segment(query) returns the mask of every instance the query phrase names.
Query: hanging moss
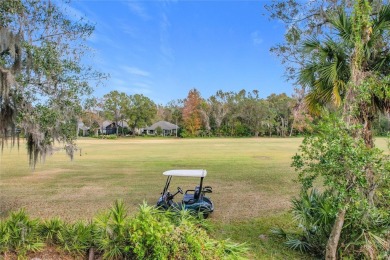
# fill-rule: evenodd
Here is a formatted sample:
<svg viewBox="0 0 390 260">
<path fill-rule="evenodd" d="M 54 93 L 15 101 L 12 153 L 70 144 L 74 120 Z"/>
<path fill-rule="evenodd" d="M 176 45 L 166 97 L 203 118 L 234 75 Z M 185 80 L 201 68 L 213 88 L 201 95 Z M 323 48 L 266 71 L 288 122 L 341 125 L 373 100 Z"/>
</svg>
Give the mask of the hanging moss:
<svg viewBox="0 0 390 260">
<path fill-rule="evenodd" d="M 84 67 L 79 64 L 86 50 L 85 41 L 91 34 L 94 29 L 90 24 L 79 21 L 73 22 L 54 3 L 42 1 L 13 0 L 15 1 L 0 1 L 0 134 L 2 150 L 7 142 L 11 137 L 13 146 L 18 138 L 18 131 L 22 130 L 26 138 L 30 164 L 34 167 L 37 162 L 53 151 L 54 142 L 63 143 L 68 156 L 73 159 L 73 152 L 76 148 L 74 141 L 77 136 L 77 119 L 80 113 L 79 105 L 82 95 L 88 95 L 91 91 L 89 84 L 93 80 L 100 80 L 105 76 L 88 67 Z"/>
</svg>

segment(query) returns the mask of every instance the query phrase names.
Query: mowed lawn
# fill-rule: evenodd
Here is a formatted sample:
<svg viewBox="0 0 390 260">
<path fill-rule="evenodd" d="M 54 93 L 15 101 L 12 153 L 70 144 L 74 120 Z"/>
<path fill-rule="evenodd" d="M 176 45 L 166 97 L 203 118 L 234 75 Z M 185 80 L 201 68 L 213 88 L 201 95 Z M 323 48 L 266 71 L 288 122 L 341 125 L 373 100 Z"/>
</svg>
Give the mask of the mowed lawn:
<svg viewBox="0 0 390 260">
<path fill-rule="evenodd" d="M 25 144 L 21 142 L 20 149 L 5 148 L 0 158 L 0 217 L 5 217 L 8 211 L 25 207 L 31 216 L 44 218 L 59 216 L 67 220 L 88 219 L 101 210 L 107 208 L 117 199 L 123 199 L 133 213 L 144 200 L 152 206 L 156 203 L 165 182 L 162 172 L 171 169 L 205 169 L 209 172 L 204 183 L 213 187 L 212 199 L 215 204 L 215 211 L 210 218 L 215 228 L 214 232 L 216 237 L 224 238 L 231 237 L 237 241 L 250 241 L 256 258 L 265 257 L 284 258 L 288 256 L 300 258 L 289 251 L 285 251 L 283 246 L 276 246 L 275 240 L 268 241 L 269 229 L 272 225 L 291 226 L 291 217 L 288 212 L 291 198 L 298 193 L 299 185 L 293 181 L 297 176 L 290 166 L 292 157 L 297 151 L 302 138 L 220 138 L 202 139 L 122 138 L 115 140 L 103 140 L 82 138 L 77 141 L 80 150 L 75 155 L 74 161 L 70 161 L 62 149 L 47 157 L 45 163 L 38 163 L 34 171 L 29 168 Z M 193 189 L 199 180 L 192 178 L 174 178 L 170 191 L 175 191 L 177 186 L 187 189 Z M 377 145 L 385 150 L 386 139 L 377 139 Z"/>
</svg>

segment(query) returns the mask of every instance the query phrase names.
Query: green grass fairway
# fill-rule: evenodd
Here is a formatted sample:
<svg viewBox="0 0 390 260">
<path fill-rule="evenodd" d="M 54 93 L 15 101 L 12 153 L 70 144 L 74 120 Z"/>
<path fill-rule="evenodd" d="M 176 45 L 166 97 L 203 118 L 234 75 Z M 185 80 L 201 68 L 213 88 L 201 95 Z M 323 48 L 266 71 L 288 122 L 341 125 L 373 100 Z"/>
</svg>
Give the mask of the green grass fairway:
<svg viewBox="0 0 390 260">
<path fill-rule="evenodd" d="M 192 139 L 127 138 L 113 140 L 103 140 L 83 138 L 77 141 L 81 150 L 76 153 L 74 161 L 70 161 L 62 149 L 52 156 L 48 156 L 45 163 L 39 163 L 33 172 L 29 167 L 25 146 L 22 142 L 20 149 L 4 149 L 0 163 L 0 217 L 4 217 L 8 211 L 24 207 L 34 217 L 46 217 L 60 216 L 68 220 L 74 220 L 78 218 L 88 219 L 100 210 L 109 207 L 115 199 L 123 199 L 131 211 L 135 211 L 138 205 L 145 201 L 151 205 L 155 204 L 162 190 L 165 179 L 161 172 L 171 169 L 207 169 L 208 173 L 204 183 L 213 187 L 211 197 L 215 204 L 215 211 L 211 218 L 215 236 L 222 238 L 232 237 L 236 241 L 248 241 L 255 252 L 254 258 L 269 257 L 279 258 L 294 257 L 302 257 L 287 250 L 274 239 L 259 239 L 260 235 L 269 233 L 269 228 L 274 225 L 291 226 L 288 210 L 291 197 L 298 193 L 299 186 L 293 181 L 297 176 L 290 167 L 291 157 L 296 153 L 302 138 L 290 138 Z M 170 191 L 180 186 L 184 189 L 194 189 L 199 180 L 192 178 L 174 178 Z M 386 139 L 378 139 L 378 147 L 386 148 Z"/>
</svg>

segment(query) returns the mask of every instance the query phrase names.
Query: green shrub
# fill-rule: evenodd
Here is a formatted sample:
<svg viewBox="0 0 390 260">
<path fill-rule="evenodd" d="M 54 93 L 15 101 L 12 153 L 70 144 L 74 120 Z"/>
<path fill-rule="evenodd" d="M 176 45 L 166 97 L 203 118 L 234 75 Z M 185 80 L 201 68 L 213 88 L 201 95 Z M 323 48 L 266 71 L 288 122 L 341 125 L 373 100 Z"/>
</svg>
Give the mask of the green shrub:
<svg viewBox="0 0 390 260">
<path fill-rule="evenodd" d="M 8 238 L 8 233 L 5 221 L 0 221 L 0 254 L 6 252 L 8 248 L 7 244 Z"/>
<path fill-rule="evenodd" d="M 390 190 L 390 158 L 377 148 L 367 148 L 363 139 L 355 136 L 356 131 L 361 131 L 360 127 L 348 125 L 337 117 L 323 118 L 315 130 L 317 134 L 306 137 L 303 141 L 298 154 L 294 156 L 292 165 L 298 173 L 298 180 L 302 185 L 301 196 L 293 201 L 293 213 L 302 232 L 298 235 L 290 235 L 279 229 L 275 233 L 285 236 L 289 247 L 309 252 L 320 257 L 325 257 L 325 247 L 334 227 L 339 227 L 334 223 L 341 223 L 342 228 L 340 238 L 338 242 L 338 256 L 354 259 L 387 259 L 390 255 Z M 320 182 L 323 194 L 312 190 L 314 185 Z M 337 218 L 342 211 L 345 216 L 337 222 Z"/>
<path fill-rule="evenodd" d="M 144 203 L 140 208 L 139 212 L 134 219 L 131 220 L 131 232 L 132 232 L 130 240 L 132 245 L 132 250 L 138 259 L 167 259 L 170 252 L 169 243 L 169 236 L 173 231 L 173 226 L 167 217 L 155 208 L 148 206 Z"/>
<path fill-rule="evenodd" d="M 57 244 L 59 243 L 58 235 L 60 232 L 65 226 L 65 224 L 63 220 L 58 217 L 55 217 L 55 218 L 43 221 L 40 225 L 39 228 L 39 233 L 41 237 L 46 243 L 50 245 Z"/>
<path fill-rule="evenodd" d="M 62 226 L 57 235 L 58 239 L 58 244 L 64 251 L 69 253 L 75 256 L 85 256 L 90 248 L 93 246 L 93 225 L 86 223 L 82 221 L 78 221 L 71 224 L 66 224 Z"/>
<path fill-rule="evenodd" d="M 337 211 L 337 202 L 327 193 L 321 193 L 315 189 L 313 189 L 308 193 L 302 192 L 299 197 L 292 200 L 292 212 L 294 216 L 294 220 L 298 223 L 298 227 L 303 232 L 299 234 L 290 234 L 279 228 L 274 228 L 271 232 L 286 239 L 285 243 L 289 248 L 303 252 L 307 252 L 320 257 L 325 254 L 325 247 L 334 222 Z"/>
<path fill-rule="evenodd" d="M 0 253 L 10 252 L 14 252 L 20 257 L 24 257 L 28 251 L 38 251 L 43 248 L 44 244 L 38 232 L 39 224 L 38 220 L 35 219 L 31 220 L 27 215 L 23 209 L 16 212 L 12 212 L 8 218 L 3 222 L 0 223 Z"/>
<path fill-rule="evenodd" d="M 145 204 L 140 207 L 140 211 L 132 221 L 132 234 L 131 238 L 133 251 L 136 255 L 137 259 L 243 259 L 248 249 L 243 244 L 236 244 L 229 241 L 218 241 L 211 238 L 203 227 L 205 226 L 203 219 L 194 217 L 189 211 L 182 210 L 180 211 L 166 211 L 162 212 Z"/>
<path fill-rule="evenodd" d="M 92 136 L 92 138 L 101 139 L 108 139 L 113 140 L 119 138 L 115 135 L 96 135 Z"/>
<path fill-rule="evenodd" d="M 243 259 L 247 251 L 244 245 L 233 243 L 229 241 L 220 241 L 210 238 L 205 229 L 207 226 L 203 220 L 195 217 L 187 211 L 161 211 L 145 204 L 141 205 L 138 213 L 132 218 L 128 217 L 127 209 L 122 201 L 116 201 L 111 209 L 98 215 L 90 224 L 80 221 L 70 224 L 65 223 L 59 218 L 54 218 L 46 221 L 30 220 L 23 210 L 12 213 L 9 218 L 4 221 L 0 221 L 0 255 L 9 252 L 16 253 L 19 257 L 24 258 L 28 252 L 42 249 L 45 244 L 57 246 L 62 250 L 76 257 L 85 258 L 90 248 L 95 248 L 97 253 L 105 259 L 228 259 Z"/>
<path fill-rule="evenodd" d="M 157 135 L 159 136 L 162 135 L 163 131 L 163 130 L 159 125 L 155 130 Z"/>
<path fill-rule="evenodd" d="M 127 215 L 127 210 L 123 202 L 124 201 L 116 201 L 110 210 L 95 217 L 94 221 L 96 229 L 95 232 L 95 243 L 99 251 L 103 253 L 103 257 L 107 259 L 112 259 L 125 258 L 126 255 L 129 254 L 130 248 L 130 231 L 129 218 Z"/>
</svg>

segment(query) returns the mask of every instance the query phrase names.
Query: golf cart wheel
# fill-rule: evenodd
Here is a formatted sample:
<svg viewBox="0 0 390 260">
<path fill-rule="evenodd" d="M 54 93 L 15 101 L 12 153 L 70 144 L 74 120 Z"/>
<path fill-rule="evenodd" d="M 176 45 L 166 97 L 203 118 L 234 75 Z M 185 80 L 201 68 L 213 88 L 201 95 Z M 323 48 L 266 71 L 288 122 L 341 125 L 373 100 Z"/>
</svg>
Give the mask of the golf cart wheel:
<svg viewBox="0 0 390 260">
<path fill-rule="evenodd" d="M 209 217 L 210 213 L 208 210 L 209 209 L 204 208 L 200 208 L 198 211 L 198 215 L 202 215 L 203 218 L 206 219 Z"/>
</svg>

